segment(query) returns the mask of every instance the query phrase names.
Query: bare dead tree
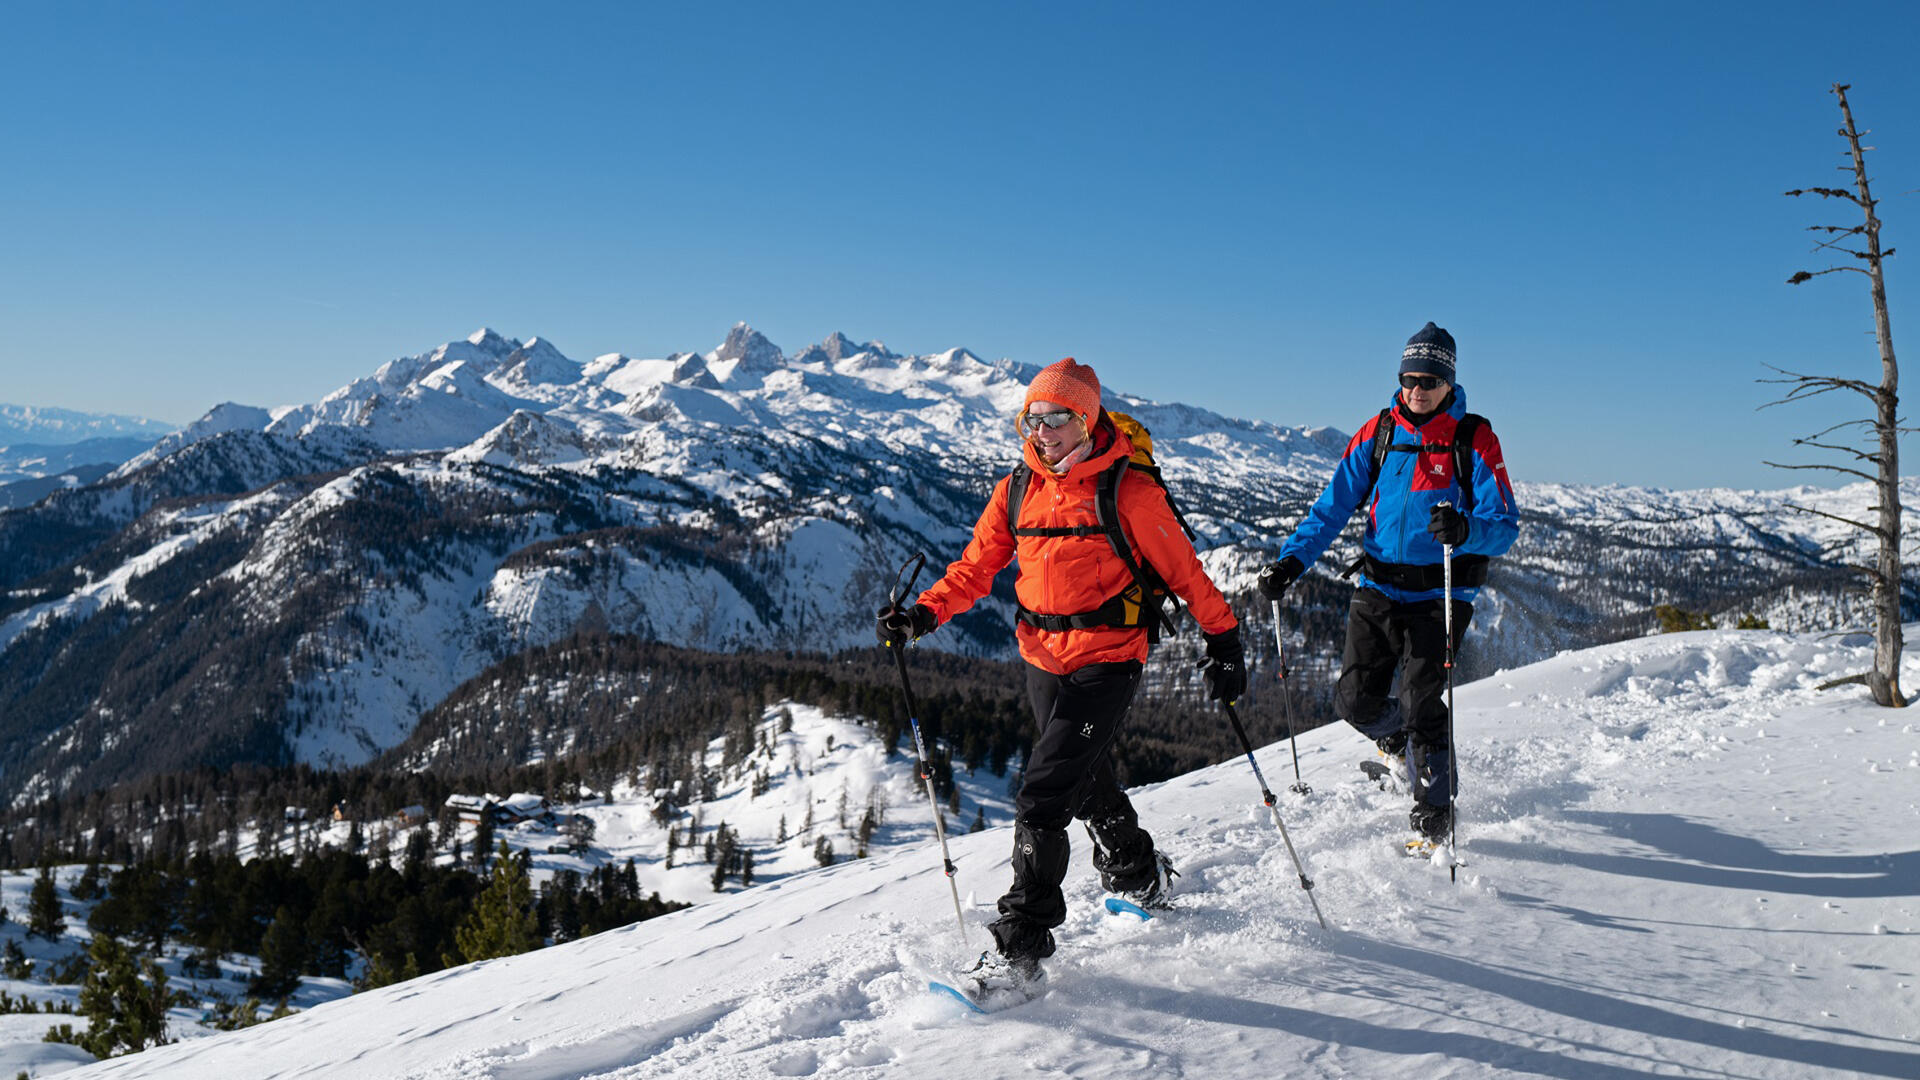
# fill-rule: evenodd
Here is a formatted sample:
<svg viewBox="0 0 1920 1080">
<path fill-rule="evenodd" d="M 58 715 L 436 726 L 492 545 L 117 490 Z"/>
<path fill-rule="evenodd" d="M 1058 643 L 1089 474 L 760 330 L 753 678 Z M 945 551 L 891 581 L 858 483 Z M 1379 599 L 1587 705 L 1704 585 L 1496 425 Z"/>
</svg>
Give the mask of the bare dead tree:
<svg viewBox="0 0 1920 1080">
<path fill-rule="evenodd" d="M 1881 250 L 1876 202 L 1871 195 L 1862 142 L 1845 93 L 1851 87 L 1836 82 L 1832 87 L 1845 121 L 1837 133 L 1847 142 L 1850 164 L 1837 167 L 1852 174 L 1855 189 L 1815 187 L 1784 192 L 1789 197 L 1812 195 L 1851 202 L 1865 213 L 1862 225 L 1811 225 L 1808 230 L 1823 235 L 1813 250 L 1845 254 L 1865 265 L 1833 265 L 1824 270 L 1795 272 L 1787 283 L 1797 285 L 1822 275 L 1842 271 L 1861 273 L 1869 278 L 1882 376 L 1877 386 L 1860 379 L 1803 374 L 1776 368 L 1785 378 L 1762 380 L 1790 387 L 1773 405 L 1805 400 L 1840 389 L 1860 394 L 1872 402 L 1873 418 L 1843 422 L 1792 443 L 1849 456 L 1857 467 L 1826 464 L 1792 465 L 1766 462 L 1782 469 L 1822 469 L 1872 481 L 1877 490 L 1876 522 L 1868 523 L 1795 505 L 1791 508 L 1848 524 L 1878 538 L 1877 558 L 1872 566 L 1859 567 L 1870 583 L 1875 620 L 1875 656 L 1873 669 L 1853 681 L 1864 681 L 1878 705 L 1903 708 L 1907 703 L 1897 683 L 1902 649 L 1901 600 L 1901 506 L 1898 487 L 1898 372 L 1890 331 L 1882 265 L 1895 249 Z M 1872 435 L 1867 449 L 1827 440 L 1836 430 L 1863 427 Z"/>
</svg>

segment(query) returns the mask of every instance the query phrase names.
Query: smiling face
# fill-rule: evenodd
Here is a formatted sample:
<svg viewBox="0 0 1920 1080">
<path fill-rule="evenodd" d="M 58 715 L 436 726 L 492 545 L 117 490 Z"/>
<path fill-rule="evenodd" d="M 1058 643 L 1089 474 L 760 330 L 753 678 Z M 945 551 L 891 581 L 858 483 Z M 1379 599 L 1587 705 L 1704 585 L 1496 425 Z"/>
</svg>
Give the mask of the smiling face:
<svg viewBox="0 0 1920 1080">
<path fill-rule="evenodd" d="M 1451 385 L 1435 376 L 1412 376 L 1415 380 L 1421 383 L 1432 384 L 1430 388 L 1421 385 L 1407 386 L 1403 380 L 1401 395 L 1402 401 L 1408 411 L 1415 414 L 1426 414 L 1435 412 L 1451 390 Z"/>
<path fill-rule="evenodd" d="M 1065 406 L 1049 401 L 1035 401 L 1029 404 L 1023 419 L 1023 429 L 1044 462 L 1050 465 L 1056 464 L 1089 437 L 1085 424 Z M 1033 419 L 1062 413 L 1072 417 L 1058 427 Z"/>
</svg>

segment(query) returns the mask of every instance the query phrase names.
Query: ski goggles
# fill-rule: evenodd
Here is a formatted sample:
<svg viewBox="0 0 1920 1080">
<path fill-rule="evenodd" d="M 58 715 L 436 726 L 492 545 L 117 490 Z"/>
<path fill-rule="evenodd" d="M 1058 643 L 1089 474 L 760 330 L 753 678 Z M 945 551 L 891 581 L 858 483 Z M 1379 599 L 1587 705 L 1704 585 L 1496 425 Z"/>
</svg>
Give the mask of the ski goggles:
<svg viewBox="0 0 1920 1080">
<path fill-rule="evenodd" d="M 1057 429 L 1079 419 L 1078 414 L 1065 410 L 1041 413 L 1031 413 L 1023 410 L 1017 422 L 1019 428 L 1023 434 L 1030 436 L 1037 434 L 1041 427 Z"/>
<path fill-rule="evenodd" d="M 1399 378 L 1400 386 L 1405 389 L 1434 390 L 1447 385 L 1447 380 L 1438 376 L 1429 375 L 1401 374 Z"/>
</svg>

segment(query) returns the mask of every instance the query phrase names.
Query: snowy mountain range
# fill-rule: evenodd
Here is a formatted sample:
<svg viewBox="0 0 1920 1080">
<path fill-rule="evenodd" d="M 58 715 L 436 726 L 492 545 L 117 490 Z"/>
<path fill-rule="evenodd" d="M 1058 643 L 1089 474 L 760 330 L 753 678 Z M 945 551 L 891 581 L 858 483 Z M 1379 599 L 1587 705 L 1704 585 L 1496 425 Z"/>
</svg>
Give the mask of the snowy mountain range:
<svg viewBox="0 0 1920 1080">
<path fill-rule="evenodd" d="M 91 439 L 127 438 L 151 442 L 172 432 L 175 425 L 140 417 L 111 414 L 86 413 L 71 410 L 0 403 L 0 446 L 16 443 L 67 445 Z"/>
<path fill-rule="evenodd" d="M 215 1037 L 176 1023 L 185 1041 L 75 1069 L 78 1078 L 363 1077 L 367 1080 L 715 1080 L 786 1076 L 1335 1078 L 1720 1076 L 1786 1080 L 1920 1075 L 1919 853 L 1913 842 L 1920 739 L 1899 712 L 1873 707 L 1860 687 L 1820 692 L 1818 683 L 1862 666 L 1872 647 L 1862 637 L 1722 631 L 1658 636 L 1572 652 L 1459 688 L 1462 789 L 1458 872 L 1400 854 L 1408 795 L 1374 786 L 1355 767 L 1373 748 L 1344 724 L 1301 734 L 1298 757 L 1312 794 L 1283 793 L 1279 808 L 1329 927 L 1321 929 L 1243 758 L 1134 793 L 1144 823 L 1182 871 L 1174 908 L 1147 922 L 1106 915 L 1082 845 L 1066 878 L 1068 914 L 1041 998 L 983 1017 L 927 989 L 973 961 L 1008 875 L 1006 826 L 951 838 L 964 921 L 957 926 L 925 803 L 897 802 L 889 827 L 918 826 L 917 842 L 703 900 L 696 907 L 535 952 L 459 967 L 316 1006 L 292 1017 Z M 776 784 L 757 813 L 767 817 L 825 756 L 819 716 L 774 750 Z M 856 731 L 841 729 L 838 754 L 877 784 L 886 771 Z M 0 1060 L 52 1070 L 73 1064 L 22 1037 Z M 1281 742 L 1257 751 L 1268 778 L 1287 774 L 1288 748 Z M 1920 664 L 1909 652 L 1902 678 L 1920 681 Z M 52 1019 L 25 1015 L 23 1034 Z"/>
<path fill-rule="evenodd" d="M 790 355 L 742 323 L 710 352 L 572 361 L 544 338 L 520 342 L 488 330 L 388 364 L 311 404 L 269 409 L 226 403 L 101 479 L 0 514 L 0 793 L 17 801 L 157 770 L 250 761 L 364 762 L 403 741 L 426 710 L 501 658 L 584 631 L 626 633 L 712 651 L 758 648 L 827 651 L 871 644 L 871 618 L 909 552 L 926 551 L 936 566 L 959 553 L 991 484 L 1017 460 L 1010 419 L 1035 368 L 959 350 L 909 356 L 838 334 Z M 1854 516 L 1870 501 L 1867 489 L 1685 492 L 1520 483 L 1524 536 L 1484 596 L 1468 656 L 1482 671 L 1648 630 L 1657 602 L 1731 615 L 1753 612 L 1781 627 L 1830 628 L 1855 617 L 1843 593 L 1859 541 L 1842 526 L 1786 509 L 1787 502 Z M 1251 588 L 1254 573 L 1323 484 L 1347 438 L 1333 429 L 1289 428 L 1108 390 L 1107 403 L 1149 427 L 1168 482 L 1202 541 L 1204 563 L 1250 618 L 1254 647 L 1272 638 Z M 981 657 L 1010 657 L 1012 604 L 1005 582 L 992 598 L 927 640 L 929 646 Z M 1287 616 L 1323 669 L 1335 651 L 1344 586 L 1316 576 Z M 1192 635 L 1160 651 L 1179 665 Z"/>
<path fill-rule="evenodd" d="M 120 465 L 151 447 L 156 441 L 174 430 L 171 425 L 136 417 L 0 404 L 0 509 L 28 505 L 61 488 L 79 487 L 95 482 Z"/>
</svg>

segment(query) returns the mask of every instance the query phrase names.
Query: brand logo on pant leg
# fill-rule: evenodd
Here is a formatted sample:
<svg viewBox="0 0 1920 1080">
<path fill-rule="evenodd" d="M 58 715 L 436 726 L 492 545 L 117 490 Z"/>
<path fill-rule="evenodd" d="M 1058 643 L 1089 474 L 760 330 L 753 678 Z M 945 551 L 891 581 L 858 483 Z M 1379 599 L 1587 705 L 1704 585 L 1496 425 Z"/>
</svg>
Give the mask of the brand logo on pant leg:
<svg viewBox="0 0 1920 1080">
<path fill-rule="evenodd" d="M 1034 853 L 1034 849 L 1031 843 L 1023 843 L 1021 849 L 1023 855 L 1032 856 Z"/>
<path fill-rule="evenodd" d="M 1094 725 L 1089 722 L 1082 727 L 1080 734 L 1082 738 L 1091 738 L 1094 730 Z"/>
</svg>

